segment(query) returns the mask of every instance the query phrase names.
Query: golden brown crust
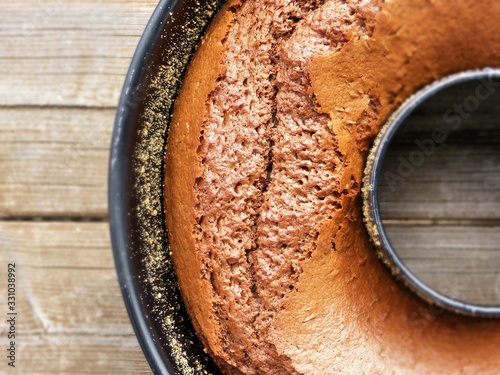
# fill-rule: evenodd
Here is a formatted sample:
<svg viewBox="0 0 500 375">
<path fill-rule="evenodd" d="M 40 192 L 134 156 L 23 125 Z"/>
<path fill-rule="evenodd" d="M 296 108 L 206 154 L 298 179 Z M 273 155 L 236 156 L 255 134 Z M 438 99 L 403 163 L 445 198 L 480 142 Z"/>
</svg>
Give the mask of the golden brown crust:
<svg viewBox="0 0 500 375">
<path fill-rule="evenodd" d="M 498 320 L 475 319 L 448 314 L 428 306 L 395 281 L 379 261 L 363 226 L 359 191 L 352 188 L 353 181 L 360 185 L 368 146 L 384 122 L 395 108 L 417 89 L 434 80 L 457 71 L 500 65 L 500 34 L 495 30 L 500 14 L 500 3 L 496 1 L 456 1 L 402 0 L 386 2 L 376 20 L 373 34 L 359 37 L 352 34 L 339 53 L 315 55 L 308 69 L 313 91 L 322 112 L 331 117 L 331 128 L 346 166 L 339 178 L 339 185 L 348 187 L 341 197 L 341 206 L 323 226 L 311 257 L 301 262 L 302 272 L 295 287 L 287 296 L 283 308 L 274 318 L 270 337 L 279 354 L 289 358 L 297 371 L 305 374 L 356 373 L 445 373 L 495 374 L 500 368 L 500 324 Z M 221 43 L 234 17 L 227 5 L 217 17 L 196 53 L 176 103 L 166 156 L 166 212 L 174 264 L 185 301 L 197 331 L 216 359 L 229 357 L 223 351 L 221 327 L 215 315 L 212 284 L 202 274 L 203 259 L 195 246 L 192 230 L 196 223 L 194 183 L 199 173 L 197 150 L 208 97 L 215 88 L 217 78 L 226 70 L 221 64 L 224 47 Z M 233 368 L 226 368 L 225 373 L 238 373 Z M 366 116 L 374 107 L 377 115 Z M 359 132 L 361 121 L 366 130 Z"/>
<path fill-rule="evenodd" d="M 199 143 L 200 132 L 206 109 L 206 99 L 215 87 L 217 78 L 227 69 L 221 64 L 224 47 L 222 42 L 235 15 L 228 9 L 240 2 L 237 0 L 229 2 L 220 10 L 200 44 L 190 64 L 190 68 L 185 77 L 174 107 L 166 152 L 165 175 L 165 188 L 166 220 L 170 247 L 179 251 L 172 251 L 172 259 L 178 274 L 179 284 L 186 304 L 196 330 L 204 342 L 205 346 L 216 356 L 226 356 L 220 352 L 221 340 L 220 328 L 216 317 L 213 312 L 212 295 L 212 287 L 209 280 L 202 277 L 201 266 L 203 262 L 196 248 L 192 234 L 196 218 L 194 210 L 195 200 L 193 188 L 195 179 L 199 174 L 199 166 L 196 153 Z"/>
</svg>

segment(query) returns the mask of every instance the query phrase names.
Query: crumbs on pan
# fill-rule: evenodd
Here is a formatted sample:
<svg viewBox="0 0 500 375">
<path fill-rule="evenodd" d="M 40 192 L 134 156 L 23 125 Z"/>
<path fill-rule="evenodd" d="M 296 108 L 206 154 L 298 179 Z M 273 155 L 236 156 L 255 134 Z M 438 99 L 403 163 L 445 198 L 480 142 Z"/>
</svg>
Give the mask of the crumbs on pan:
<svg viewBox="0 0 500 375">
<path fill-rule="evenodd" d="M 164 66 L 148 68 L 151 77 L 149 86 L 145 90 L 141 129 L 134 156 L 134 168 L 136 172 L 134 189 L 138 197 L 138 205 L 135 213 L 139 224 L 138 228 L 141 240 L 140 250 L 144 256 L 144 274 L 140 276 L 147 281 L 154 305 L 149 307 L 160 323 L 171 355 L 182 374 L 211 374 L 210 359 L 197 339 L 193 330 L 185 330 L 188 322 L 184 321 L 182 301 L 173 268 L 170 259 L 170 251 L 167 243 L 163 211 L 163 160 L 167 133 L 171 110 L 182 76 L 201 34 L 219 5 L 217 0 L 210 0 L 202 5 L 198 2 L 192 7 L 189 15 L 181 14 L 177 20 L 172 17 L 169 21 L 174 27 L 174 32 L 162 36 L 163 43 L 172 48 L 166 48 L 163 54 Z M 192 352 L 198 352 L 201 354 L 193 358 Z"/>
</svg>

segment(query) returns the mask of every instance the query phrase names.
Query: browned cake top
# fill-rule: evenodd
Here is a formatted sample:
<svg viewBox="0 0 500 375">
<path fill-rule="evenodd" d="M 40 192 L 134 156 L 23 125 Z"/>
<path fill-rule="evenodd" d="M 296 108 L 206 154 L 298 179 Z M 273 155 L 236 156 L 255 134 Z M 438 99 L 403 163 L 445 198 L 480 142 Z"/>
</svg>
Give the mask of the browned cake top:
<svg viewBox="0 0 500 375">
<path fill-rule="evenodd" d="M 500 322 L 429 313 L 429 308 L 394 281 L 377 260 L 362 223 L 359 194 L 363 166 L 369 144 L 388 115 L 415 90 L 433 80 L 456 71 L 500 64 L 500 34 L 493 30 L 500 8 L 495 2 L 455 1 L 332 1 L 251 0 L 230 2 L 220 13 L 197 52 L 176 103 L 166 158 L 166 195 L 167 221 L 174 262 L 183 294 L 195 327 L 224 373 L 265 374 L 389 373 L 393 369 L 416 373 L 434 370 L 444 362 L 454 370 L 500 368 L 494 347 L 500 345 Z M 414 314 L 421 314 L 423 324 L 411 324 Z M 473 357 L 467 341 L 474 342 Z"/>
</svg>

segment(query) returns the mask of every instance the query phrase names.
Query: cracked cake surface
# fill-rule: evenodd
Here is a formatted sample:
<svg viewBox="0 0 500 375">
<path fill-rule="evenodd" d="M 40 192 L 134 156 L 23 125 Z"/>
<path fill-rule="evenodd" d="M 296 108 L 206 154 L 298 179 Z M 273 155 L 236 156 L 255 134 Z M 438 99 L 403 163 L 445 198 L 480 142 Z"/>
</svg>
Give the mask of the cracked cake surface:
<svg viewBox="0 0 500 375">
<path fill-rule="evenodd" d="M 500 344 L 500 327 L 497 321 L 468 319 L 433 310 L 394 281 L 378 261 L 363 226 L 359 195 L 364 159 L 374 137 L 389 114 L 415 90 L 433 80 L 456 71 L 499 64 L 500 36 L 485 33 L 483 27 L 493 26 L 500 7 L 494 2 L 453 1 L 311 0 L 230 0 L 221 10 L 197 50 L 176 102 L 166 152 L 165 187 L 166 217 L 173 260 L 183 296 L 197 333 L 224 374 L 250 374 L 419 373 L 437 370 L 443 363 L 454 362 L 449 373 L 458 373 L 464 369 L 500 369 L 500 360 L 486 345 Z M 472 340 L 486 365 L 468 355 L 462 340 Z M 436 44 L 446 46 L 450 56 L 438 55 Z M 477 40 L 486 44 L 477 49 Z M 483 26 L 476 26 L 479 17 Z"/>
</svg>

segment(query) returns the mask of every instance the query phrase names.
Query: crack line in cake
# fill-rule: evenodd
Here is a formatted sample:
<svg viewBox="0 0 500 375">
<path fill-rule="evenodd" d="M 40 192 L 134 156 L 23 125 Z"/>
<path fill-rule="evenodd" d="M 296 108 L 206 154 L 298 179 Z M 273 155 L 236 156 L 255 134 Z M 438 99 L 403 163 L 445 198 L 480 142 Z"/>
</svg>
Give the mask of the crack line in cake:
<svg viewBox="0 0 500 375">
<path fill-rule="evenodd" d="M 273 171 L 270 185 L 264 195 L 264 202 L 258 224 L 258 248 L 252 253 L 258 280 L 259 294 L 264 302 L 257 324 L 259 331 L 268 332 L 275 311 L 280 311 L 284 297 L 294 286 L 301 272 L 300 264 L 314 252 L 321 225 L 332 218 L 333 212 L 341 208 L 341 197 L 349 192 L 347 188 L 339 186 L 339 179 L 347 165 L 338 149 L 336 137 L 329 126 L 330 118 L 316 110 L 314 98 L 309 89 L 310 82 L 305 70 L 309 56 L 336 51 L 347 41 L 347 25 L 352 28 L 357 27 L 356 19 L 360 13 L 347 3 L 329 2 L 322 8 L 308 16 L 298 32 L 280 45 L 278 78 L 279 92 L 276 98 L 278 125 L 274 130 Z M 343 14 L 342 23 L 324 23 L 324 18 L 333 14 Z M 364 22 L 357 32 L 362 32 L 367 28 Z M 325 36 L 329 36 L 328 44 L 324 42 Z M 300 55 L 296 51 L 306 51 Z"/>
<path fill-rule="evenodd" d="M 354 29 L 358 33 L 366 32 L 367 28 L 355 1 L 331 1 L 325 2 L 303 1 L 299 4 L 284 0 L 276 1 L 244 2 L 224 42 L 227 46 L 226 57 L 228 70 L 218 81 L 207 102 L 208 115 L 200 133 L 200 143 L 197 151 L 200 162 L 200 174 L 195 183 L 198 218 L 194 233 L 202 259 L 207 259 L 204 272 L 213 287 L 214 307 L 222 329 L 223 343 L 227 357 L 222 360 L 248 374 L 296 374 L 288 358 L 279 355 L 275 347 L 267 338 L 272 316 L 280 309 L 284 295 L 293 289 L 301 269 L 300 263 L 314 252 L 321 224 L 332 217 L 333 212 L 340 208 L 341 197 L 346 190 L 338 186 L 345 162 L 337 148 L 335 135 L 329 127 L 330 116 L 316 112 L 314 96 L 310 93 L 310 83 L 305 67 L 311 56 L 336 50 L 347 41 L 348 29 Z"/>
<path fill-rule="evenodd" d="M 228 46 L 227 59 L 231 61 L 225 76 L 219 78 L 216 90 L 212 94 L 207 104 L 209 116 L 203 127 L 198 150 L 202 173 L 196 180 L 195 189 L 197 193 L 198 227 L 194 229 L 200 250 L 206 253 L 208 260 L 206 272 L 214 288 L 214 298 L 221 325 L 226 329 L 226 350 L 233 355 L 225 359 L 229 364 L 253 361 L 260 356 L 247 349 L 250 339 L 257 334 L 251 325 L 259 308 L 259 300 L 255 292 L 253 273 L 246 256 L 255 246 L 255 224 L 272 168 L 269 158 L 272 156 L 272 142 L 268 134 L 274 120 L 275 107 L 274 64 L 272 57 L 277 40 L 293 25 L 287 18 L 297 18 L 301 11 L 298 6 L 287 4 L 288 9 L 278 2 L 269 1 L 265 11 L 261 3 L 246 2 L 242 6 L 241 17 L 237 18 L 225 42 Z M 253 13 L 258 11 L 262 21 L 257 25 L 251 22 Z M 277 11 L 281 11 L 281 17 L 276 17 Z M 247 363 L 249 368 L 258 366 Z"/>
</svg>

